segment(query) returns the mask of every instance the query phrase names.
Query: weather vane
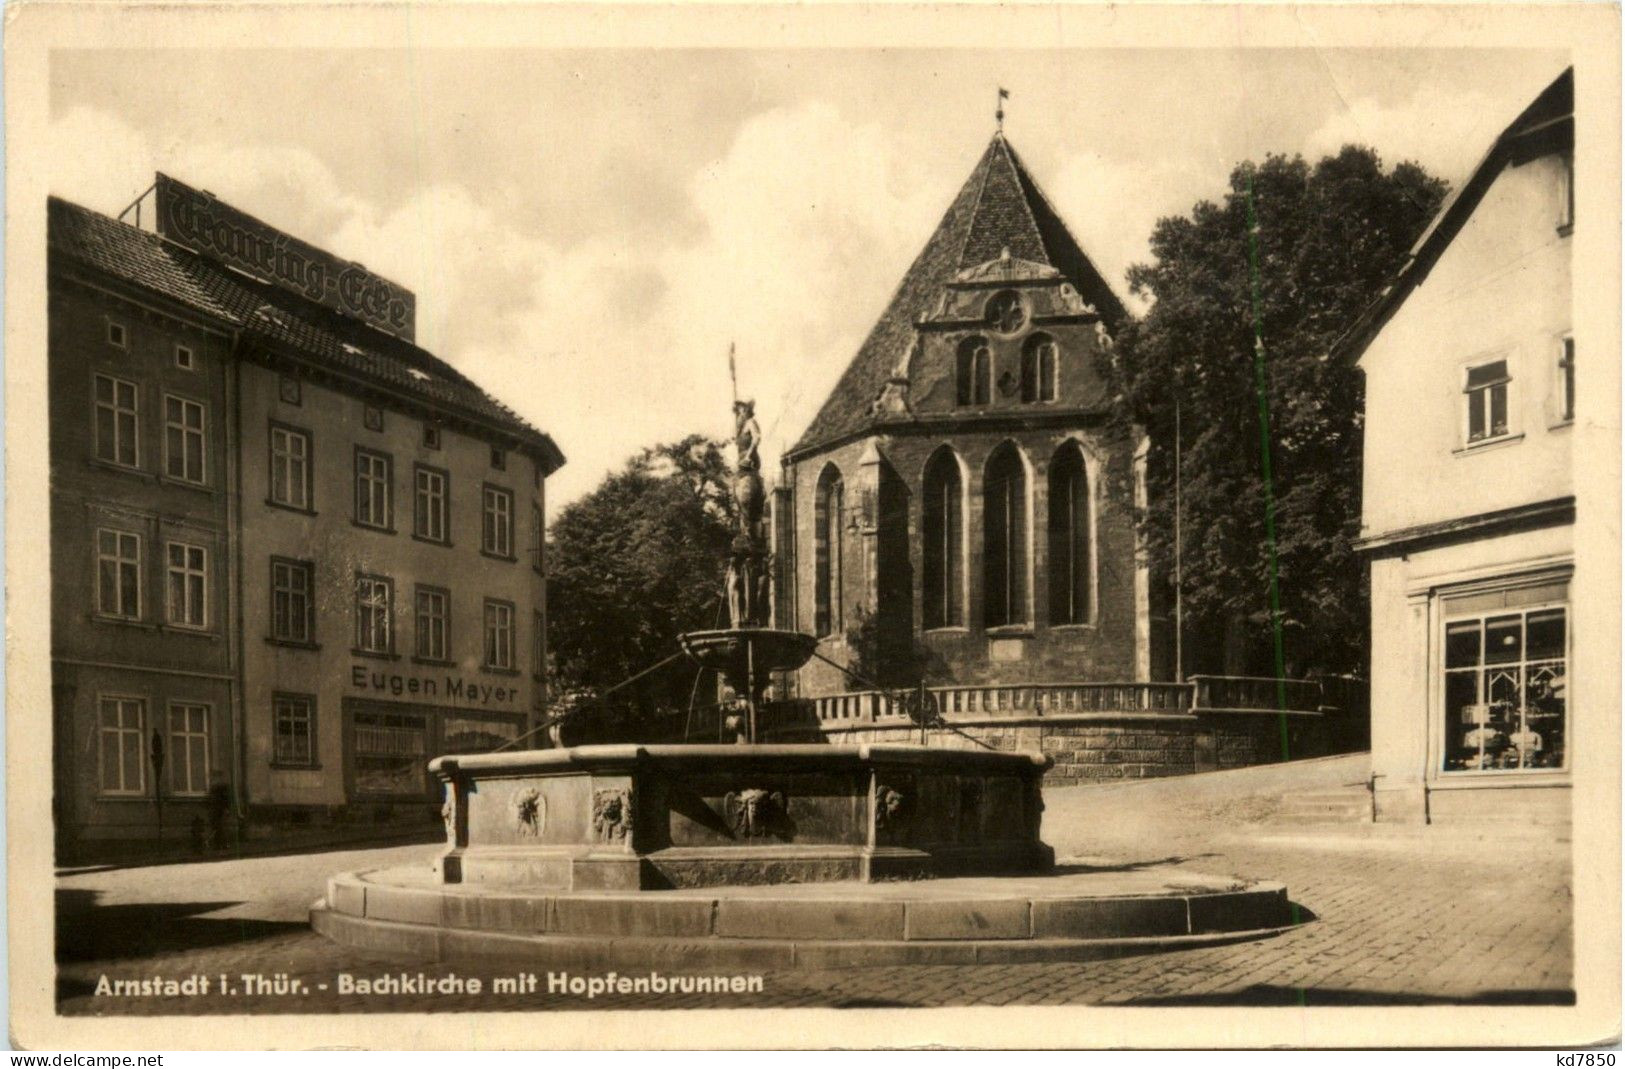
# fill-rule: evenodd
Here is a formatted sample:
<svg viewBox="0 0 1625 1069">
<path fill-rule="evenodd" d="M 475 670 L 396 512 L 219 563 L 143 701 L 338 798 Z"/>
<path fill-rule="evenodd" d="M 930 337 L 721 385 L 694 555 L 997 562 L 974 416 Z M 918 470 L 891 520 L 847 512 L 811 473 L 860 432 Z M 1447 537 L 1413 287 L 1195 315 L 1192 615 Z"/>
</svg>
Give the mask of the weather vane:
<svg viewBox="0 0 1625 1069">
<path fill-rule="evenodd" d="M 1003 102 L 1009 98 L 1009 91 L 1001 86 L 998 89 L 998 100 L 996 110 L 997 131 L 1002 134 L 1004 115 L 1004 109 Z"/>
</svg>

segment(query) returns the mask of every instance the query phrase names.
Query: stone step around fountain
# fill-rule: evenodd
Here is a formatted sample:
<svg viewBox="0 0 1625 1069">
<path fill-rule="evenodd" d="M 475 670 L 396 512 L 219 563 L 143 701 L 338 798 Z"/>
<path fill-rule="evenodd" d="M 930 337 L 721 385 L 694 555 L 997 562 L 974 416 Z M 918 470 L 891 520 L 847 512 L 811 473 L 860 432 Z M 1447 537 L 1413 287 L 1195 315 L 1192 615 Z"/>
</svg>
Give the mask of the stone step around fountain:
<svg viewBox="0 0 1625 1069">
<path fill-rule="evenodd" d="M 834 883 L 630 893 L 567 893 L 438 884 L 423 870 L 391 870 L 335 876 L 311 912 L 312 927 L 327 937 L 358 950 L 419 960 L 524 959 L 558 968 L 809 968 L 891 964 L 978 963 L 1089 959 L 1266 937 L 1290 928 L 1302 920 L 1282 885 L 1205 876 L 1167 868 L 1087 868 L 1031 878 L 959 878 L 876 884 Z"/>
</svg>

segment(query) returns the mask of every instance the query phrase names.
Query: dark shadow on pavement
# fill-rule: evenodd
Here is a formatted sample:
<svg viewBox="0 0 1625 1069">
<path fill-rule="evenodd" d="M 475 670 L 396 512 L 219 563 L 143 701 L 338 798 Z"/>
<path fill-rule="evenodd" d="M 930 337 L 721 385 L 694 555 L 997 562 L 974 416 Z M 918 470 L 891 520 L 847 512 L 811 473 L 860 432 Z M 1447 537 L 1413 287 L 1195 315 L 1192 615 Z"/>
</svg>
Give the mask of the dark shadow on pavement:
<svg viewBox="0 0 1625 1069">
<path fill-rule="evenodd" d="M 247 843 L 237 847 L 216 851 L 199 851 L 166 846 L 162 848 L 141 848 L 139 853 L 113 853 L 69 861 L 58 860 L 55 874 L 59 877 L 92 874 L 123 869 L 178 864 L 232 861 L 253 858 L 309 855 L 419 844 L 427 845 L 444 844 L 444 827 L 437 822 L 433 826 L 386 834 L 375 834 L 348 839 L 331 839 L 324 841 Z"/>
<path fill-rule="evenodd" d="M 96 904 L 99 891 L 74 889 L 56 889 L 56 938 L 57 962 L 64 963 L 138 958 L 166 952 L 225 946 L 308 929 L 304 923 L 230 918 L 208 918 L 200 915 L 238 904 L 234 901 L 138 903 L 102 906 Z"/>
<path fill-rule="evenodd" d="M 1301 988 L 1278 985 L 1255 985 L 1235 991 L 1195 995 L 1176 995 L 1134 998 L 1121 1004 L 1133 1006 L 1227 1006 L 1286 1007 L 1461 1005 L 1504 1005 L 1573 1006 L 1576 1000 L 1574 991 L 1560 989 L 1492 990 L 1456 996 L 1397 991 L 1350 989 Z"/>
<path fill-rule="evenodd" d="M 1052 870 L 1055 875 L 1122 872 L 1136 871 L 1156 867 L 1175 865 L 1220 855 L 1210 852 L 1197 854 L 1179 855 L 1134 861 L 1116 862 L 1110 864 L 1092 865 L 1079 862 L 1057 863 Z"/>
</svg>

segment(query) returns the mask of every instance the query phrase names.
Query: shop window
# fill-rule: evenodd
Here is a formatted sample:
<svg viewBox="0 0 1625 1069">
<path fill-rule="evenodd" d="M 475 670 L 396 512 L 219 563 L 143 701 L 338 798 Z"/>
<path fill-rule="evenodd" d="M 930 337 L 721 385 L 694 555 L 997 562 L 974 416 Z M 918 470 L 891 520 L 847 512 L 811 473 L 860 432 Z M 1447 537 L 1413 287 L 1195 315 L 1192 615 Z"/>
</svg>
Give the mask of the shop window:
<svg viewBox="0 0 1625 1069">
<path fill-rule="evenodd" d="M 428 755 L 426 718 L 420 715 L 356 711 L 352 717 L 352 748 L 354 767 L 354 788 L 357 794 L 388 795 L 422 795 L 427 791 L 426 766 Z"/>
<path fill-rule="evenodd" d="M 169 735 L 166 757 L 169 773 L 169 789 L 172 794 L 183 796 L 201 796 L 207 794 L 209 787 L 209 706 L 197 703 L 172 703 L 169 707 Z"/>
<path fill-rule="evenodd" d="M 923 556 L 923 604 L 924 626 L 928 628 L 963 626 L 963 485 L 958 461 L 950 449 L 943 447 L 936 452 L 927 466 L 924 480 L 922 522 Z"/>
<path fill-rule="evenodd" d="M 102 615 L 127 619 L 140 619 L 142 596 L 141 553 L 142 538 L 139 534 L 112 529 L 98 529 L 97 534 L 97 558 L 98 610 Z"/>
<path fill-rule="evenodd" d="M 984 405 L 990 402 L 992 355 L 987 339 L 978 336 L 965 338 L 958 346 L 956 357 L 957 402 L 960 406 Z"/>
<path fill-rule="evenodd" d="M 443 661 L 447 659 L 449 643 L 449 592 L 441 588 L 419 586 L 415 592 L 415 617 L 416 657 L 426 660 Z"/>
<path fill-rule="evenodd" d="M 514 607 L 512 603 L 493 599 L 486 599 L 484 605 L 484 667 L 507 671 L 515 668 L 515 630 Z"/>
<path fill-rule="evenodd" d="M 376 453 L 358 448 L 355 453 L 355 473 L 356 485 L 355 522 L 360 525 L 387 531 L 391 525 L 391 458 L 386 454 Z"/>
<path fill-rule="evenodd" d="M 301 510 L 309 510 L 312 506 L 311 481 L 311 438 L 306 431 L 273 423 L 269 428 L 270 445 L 269 503 Z"/>
<path fill-rule="evenodd" d="M 501 720 L 482 720 L 463 717 L 446 717 L 443 727 L 445 753 L 471 753 L 490 752 L 509 746 L 520 738 L 519 726 L 511 721 Z"/>
<path fill-rule="evenodd" d="M 170 478 L 200 484 L 205 482 L 206 415 L 204 406 L 200 403 L 166 394 L 164 399 L 165 415 L 165 472 Z"/>
<path fill-rule="evenodd" d="M 1567 608 L 1560 605 L 1446 618 L 1444 645 L 1444 743 L 1443 768 L 1444 772 L 1561 769 L 1566 763 Z"/>
<path fill-rule="evenodd" d="M 316 714 L 315 697 L 308 695 L 278 693 L 273 696 L 274 745 L 273 760 L 276 765 L 299 767 L 314 767 L 316 763 Z"/>
<path fill-rule="evenodd" d="M 169 542 L 166 547 L 166 620 L 175 626 L 199 629 L 207 627 L 207 600 L 208 588 L 207 551 L 205 547 L 181 542 Z"/>
<path fill-rule="evenodd" d="M 998 448 L 988 462 L 984 486 L 984 605 L 984 625 L 989 628 L 1025 624 L 1027 620 L 1027 499 L 1025 466 L 1015 447 L 1007 442 Z"/>
<path fill-rule="evenodd" d="M 95 449 L 97 459 L 128 467 L 139 467 L 139 388 L 135 383 L 98 373 L 95 377 Z"/>
<path fill-rule="evenodd" d="M 1022 401 L 1027 403 L 1055 401 L 1056 396 L 1056 381 L 1058 357 L 1058 347 L 1054 339 L 1046 334 L 1034 334 L 1024 345 L 1022 353 L 1020 391 Z"/>
<path fill-rule="evenodd" d="M 1508 371 L 1507 361 L 1502 359 L 1467 369 L 1465 386 L 1467 443 L 1474 444 L 1505 436 L 1509 433 L 1509 389 L 1511 380 Z"/>
<path fill-rule="evenodd" d="M 359 653 L 392 654 L 392 582 L 387 578 L 363 575 L 357 577 L 356 610 L 356 646 Z"/>
<path fill-rule="evenodd" d="M 830 465 L 820 474 L 815 501 L 815 632 L 820 637 L 838 634 L 844 627 L 842 598 L 843 482 L 839 470 Z"/>
<path fill-rule="evenodd" d="M 442 543 L 448 542 L 449 514 L 448 474 L 442 470 L 418 464 L 415 468 L 414 534 L 421 539 Z"/>
<path fill-rule="evenodd" d="M 271 565 L 272 609 L 271 638 L 276 641 L 304 644 L 314 642 L 313 615 L 313 564 L 306 562 L 273 558 Z"/>
<path fill-rule="evenodd" d="M 136 796 L 144 794 L 144 773 L 146 761 L 146 747 L 144 743 L 144 699 L 122 697 L 102 697 L 99 701 L 98 724 L 98 767 L 99 789 L 102 794 Z"/>
<path fill-rule="evenodd" d="M 1076 443 L 1068 443 L 1061 448 L 1051 462 L 1049 477 L 1048 512 L 1049 555 L 1047 565 L 1049 576 L 1049 612 L 1051 625 L 1089 624 L 1091 618 L 1092 566 L 1090 499 L 1087 470 L 1082 451 Z"/>
<path fill-rule="evenodd" d="M 488 555 L 509 559 L 513 556 L 513 493 L 505 488 L 485 485 L 483 496 L 482 551 Z"/>
</svg>

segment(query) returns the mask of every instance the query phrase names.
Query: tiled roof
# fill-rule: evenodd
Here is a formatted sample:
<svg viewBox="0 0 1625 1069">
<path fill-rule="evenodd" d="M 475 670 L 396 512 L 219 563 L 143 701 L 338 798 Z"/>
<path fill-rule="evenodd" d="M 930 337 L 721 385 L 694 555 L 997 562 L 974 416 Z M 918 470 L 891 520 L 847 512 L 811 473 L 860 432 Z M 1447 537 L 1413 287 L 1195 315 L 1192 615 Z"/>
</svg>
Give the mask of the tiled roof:
<svg viewBox="0 0 1625 1069">
<path fill-rule="evenodd" d="M 872 405 L 915 341 L 914 322 L 937 304 L 941 289 L 962 273 L 999 259 L 1007 249 L 1011 257 L 1056 268 L 1115 331 L 1125 313 L 1120 301 L 1081 249 L 1002 135 L 995 136 L 902 281 L 889 304 L 819 412 L 790 453 L 801 453 L 865 428 L 872 422 Z"/>
<path fill-rule="evenodd" d="M 331 368 L 482 420 L 542 451 L 551 470 L 564 462 L 553 440 L 487 394 L 460 372 L 422 348 L 382 333 L 282 289 L 248 277 L 138 229 L 53 197 L 49 204 L 50 242 L 52 249 L 112 275 L 205 312 L 249 336 L 301 354 Z"/>
</svg>

